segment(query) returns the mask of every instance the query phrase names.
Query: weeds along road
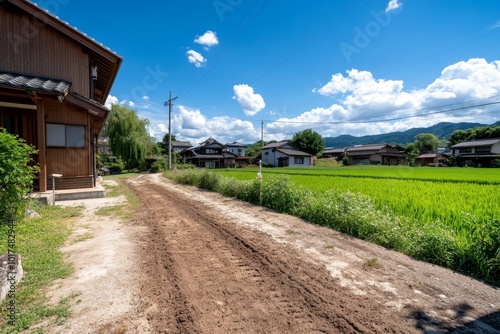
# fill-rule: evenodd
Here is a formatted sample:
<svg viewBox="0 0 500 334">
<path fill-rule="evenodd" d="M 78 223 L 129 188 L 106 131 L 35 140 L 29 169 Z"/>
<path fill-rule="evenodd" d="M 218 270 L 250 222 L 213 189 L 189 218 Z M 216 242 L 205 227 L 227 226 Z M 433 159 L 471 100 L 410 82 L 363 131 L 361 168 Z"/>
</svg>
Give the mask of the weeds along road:
<svg viewBox="0 0 500 334">
<path fill-rule="evenodd" d="M 271 235 L 246 226 L 244 221 L 215 208 L 211 201 L 203 201 L 203 191 L 197 191 L 196 196 L 180 190 L 181 186 L 162 181 L 160 175 L 144 175 L 126 182 L 140 201 L 133 223 L 145 226 L 147 232 L 138 236 L 138 240 L 143 246 L 139 295 L 141 303 L 140 307 L 152 333 L 422 333 L 406 308 L 388 307 L 386 298 L 379 298 L 384 294 L 357 293 L 334 277 L 323 265 L 311 260 L 309 256 L 285 243 L 279 242 Z M 245 210 L 245 204 L 241 203 L 225 210 Z M 272 226 L 272 215 L 268 223 Z M 445 324 L 439 329 L 447 329 Z"/>
</svg>

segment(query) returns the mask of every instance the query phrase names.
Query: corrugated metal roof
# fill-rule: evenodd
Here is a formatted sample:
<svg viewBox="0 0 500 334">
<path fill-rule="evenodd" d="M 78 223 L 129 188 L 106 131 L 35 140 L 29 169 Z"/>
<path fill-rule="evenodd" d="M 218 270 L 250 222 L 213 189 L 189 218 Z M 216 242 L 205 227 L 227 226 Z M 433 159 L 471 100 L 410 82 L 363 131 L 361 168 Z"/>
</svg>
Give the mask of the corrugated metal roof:
<svg viewBox="0 0 500 334">
<path fill-rule="evenodd" d="M 461 148 L 478 147 L 491 146 L 495 144 L 500 141 L 500 138 L 495 138 L 493 139 L 473 140 L 469 141 L 465 141 L 458 144 L 452 146 L 451 148 Z"/>
<path fill-rule="evenodd" d="M 66 95 L 68 94 L 71 83 L 61 80 L 57 79 L 32 76 L 24 75 L 13 73 L 0 72 L 0 85 L 12 87 L 17 88 L 24 88 L 30 90 L 39 91 L 52 94 L 61 95 Z"/>
</svg>

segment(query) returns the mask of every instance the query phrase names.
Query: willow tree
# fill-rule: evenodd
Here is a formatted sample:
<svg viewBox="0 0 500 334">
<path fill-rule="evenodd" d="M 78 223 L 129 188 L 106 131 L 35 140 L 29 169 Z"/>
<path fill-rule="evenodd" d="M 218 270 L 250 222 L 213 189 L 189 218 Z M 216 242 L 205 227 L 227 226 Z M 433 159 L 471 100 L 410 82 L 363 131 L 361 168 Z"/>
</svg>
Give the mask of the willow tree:
<svg viewBox="0 0 500 334">
<path fill-rule="evenodd" d="M 110 148 L 114 155 L 125 162 L 127 168 L 133 168 L 138 167 L 145 157 L 154 151 L 154 144 L 146 129 L 149 124 L 149 120 L 140 118 L 137 114 L 137 111 L 120 104 L 113 104 L 111 110 L 111 112 L 108 118 L 105 135 L 109 140 Z"/>
</svg>

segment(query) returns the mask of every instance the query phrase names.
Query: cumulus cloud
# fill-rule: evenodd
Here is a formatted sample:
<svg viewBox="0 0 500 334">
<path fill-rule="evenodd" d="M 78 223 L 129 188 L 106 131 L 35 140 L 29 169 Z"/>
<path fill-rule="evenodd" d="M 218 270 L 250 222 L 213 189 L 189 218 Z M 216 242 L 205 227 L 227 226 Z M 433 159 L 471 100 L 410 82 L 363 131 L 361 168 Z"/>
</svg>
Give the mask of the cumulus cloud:
<svg viewBox="0 0 500 334">
<path fill-rule="evenodd" d="M 401 7 L 403 5 L 397 1 L 399 0 L 390 0 L 387 6 L 385 11 L 388 12 L 393 11 Z"/>
<path fill-rule="evenodd" d="M 205 46 L 205 50 L 208 50 L 208 48 L 214 45 L 218 45 L 219 43 L 216 33 L 212 31 L 208 30 L 202 35 L 195 38 L 194 42 Z"/>
<path fill-rule="evenodd" d="M 114 96 L 110 95 L 109 94 L 105 102 L 105 107 L 109 109 L 111 109 L 111 106 L 114 104 L 118 104 L 118 98 Z"/>
<path fill-rule="evenodd" d="M 129 101 L 128 103 L 130 107 L 134 107 L 135 105 L 136 104 L 132 101 Z"/>
<path fill-rule="evenodd" d="M 193 64 L 198 68 L 202 67 L 207 60 L 199 53 L 193 50 L 190 50 L 186 52 L 187 58 L 188 56 L 188 61 Z"/>
<path fill-rule="evenodd" d="M 263 97 L 259 94 L 254 93 L 254 89 L 246 84 L 233 85 L 234 94 L 233 98 L 237 101 L 242 108 L 244 112 L 247 116 L 254 116 L 260 111 L 265 108 L 265 103 Z"/>
<path fill-rule="evenodd" d="M 327 124 L 314 124 L 315 130 L 325 136 L 336 136 L 340 134 L 363 135 L 406 130 L 413 127 L 426 127 L 441 122 L 482 122 L 486 124 L 496 122 L 493 112 L 494 107 L 468 108 L 475 105 L 497 100 L 500 94 L 500 61 L 488 62 L 484 59 L 472 59 L 453 64 L 444 68 L 439 77 L 424 88 L 415 90 L 405 90 L 403 81 L 376 79 L 371 72 L 354 69 L 347 71 L 346 75 L 339 73 L 333 74 L 330 81 L 321 87 L 312 91 L 332 98 L 337 102 L 328 108 L 315 108 L 291 119 L 280 119 L 279 123 L 268 124 L 269 131 L 278 136 L 286 136 L 301 130 L 306 122 Z"/>
<path fill-rule="evenodd" d="M 214 138 L 224 143 L 235 141 L 252 142 L 256 141 L 259 135 L 259 131 L 255 129 L 252 123 L 248 121 L 244 121 L 236 118 L 225 116 L 221 116 L 209 118 L 202 114 L 200 110 L 190 108 L 180 105 L 178 108 L 178 112 L 174 113 L 172 124 L 172 132 L 179 140 L 189 140 L 194 145 L 210 137 Z"/>
<path fill-rule="evenodd" d="M 146 95 L 145 95 L 142 97 L 144 101 L 149 101 L 150 99 L 150 97 Z"/>
</svg>

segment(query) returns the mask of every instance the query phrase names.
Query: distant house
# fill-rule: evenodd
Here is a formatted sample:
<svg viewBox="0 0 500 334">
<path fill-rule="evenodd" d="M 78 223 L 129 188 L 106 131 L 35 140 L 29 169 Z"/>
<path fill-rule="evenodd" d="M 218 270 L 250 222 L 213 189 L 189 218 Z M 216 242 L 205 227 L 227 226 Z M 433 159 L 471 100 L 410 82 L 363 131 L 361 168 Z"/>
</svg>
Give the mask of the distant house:
<svg viewBox="0 0 500 334">
<path fill-rule="evenodd" d="M 362 164 L 372 164 L 395 165 L 406 164 L 407 154 L 405 153 L 403 148 L 397 145 L 381 144 L 373 144 L 371 145 L 360 145 L 348 147 L 345 151 L 345 155 L 348 159 L 349 164 L 355 165 Z"/>
<path fill-rule="evenodd" d="M 192 164 L 198 167 L 209 168 L 226 168 L 235 167 L 236 164 L 235 159 L 238 155 L 227 151 L 225 145 L 212 138 L 208 138 L 208 139 L 198 145 L 198 146 L 183 150 L 180 153 L 184 161 Z"/>
<path fill-rule="evenodd" d="M 247 147 L 247 145 L 241 143 L 235 142 L 231 142 L 233 143 L 229 143 L 225 144 L 225 146 L 229 152 L 233 153 L 239 156 L 245 156 L 245 151 Z"/>
<path fill-rule="evenodd" d="M 345 152 L 345 148 L 336 148 L 328 147 L 330 148 L 325 148 L 321 157 L 324 158 L 330 158 L 341 159 L 343 156 Z"/>
<path fill-rule="evenodd" d="M 500 138 L 496 138 L 494 139 L 472 140 L 462 142 L 452 146 L 453 156 L 457 157 L 457 162 L 459 166 L 489 167 L 497 166 L 494 160 L 500 159 Z"/>
<path fill-rule="evenodd" d="M 3 36 L 0 40 L 0 127 L 4 128 L 10 133 L 17 135 L 38 149 L 38 154 L 33 157 L 40 169 L 34 184 L 34 189 L 43 192 L 52 188 L 51 174 L 61 174 L 64 176 L 56 180 L 56 189 L 92 188 L 96 186 L 97 171 L 96 164 L 96 155 L 98 151 L 98 137 L 110 112 L 104 105 L 122 62 L 122 58 L 106 47 L 30 1 L 22 0 L 0 0 L 0 30 Z"/>
<path fill-rule="evenodd" d="M 415 164 L 421 166 L 432 166 L 445 165 L 447 161 L 448 158 L 452 155 L 451 150 L 442 150 L 437 153 L 429 153 L 423 154 L 419 156 L 415 159 Z"/>
<path fill-rule="evenodd" d="M 262 162 L 267 163 L 273 166 L 278 167 L 308 167 L 312 166 L 313 162 L 313 157 L 312 155 L 297 149 L 286 141 L 280 141 L 282 142 L 272 143 L 267 145 L 261 148 Z"/>
<path fill-rule="evenodd" d="M 188 149 L 192 147 L 192 144 L 188 141 L 173 141 L 171 142 L 172 146 L 172 151 L 173 153 L 180 152 L 186 149 Z"/>
</svg>

